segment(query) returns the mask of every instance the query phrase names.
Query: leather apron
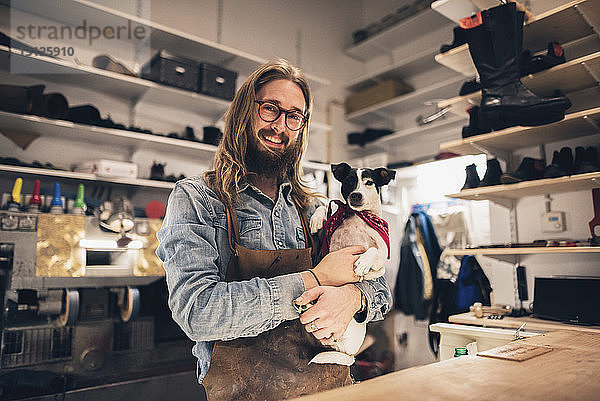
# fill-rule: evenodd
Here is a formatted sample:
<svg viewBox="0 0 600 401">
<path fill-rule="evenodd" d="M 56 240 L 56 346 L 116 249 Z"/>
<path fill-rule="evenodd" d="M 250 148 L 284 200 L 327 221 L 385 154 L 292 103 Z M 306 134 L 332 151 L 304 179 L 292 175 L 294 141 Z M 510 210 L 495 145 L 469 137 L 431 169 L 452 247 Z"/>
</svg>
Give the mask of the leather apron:
<svg viewBox="0 0 600 401">
<path fill-rule="evenodd" d="M 327 349 L 306 331 L 298 318 L 290 321 L 285 321 L 275 328 L 262 333 L 255 337 L 246 337 L 228 341 L 215 341 L 209 370 L 202 383 L 206 389 L 208 401 L 255 400 L 266 401 L 288 399 L 340 387 L 352 383 L 349 367 L 335 364 L 308 364 L 314 355 Z M 228 235 L 232 255 L 228 265 L 226 282 L 248 280 L 255 277 L 270 278 L 275 276 L 307 270 L 313 267 L 311 255 L 313 241 L 304 215 L 296 205 L 303 226 L 307 247 L 303 249 L 269 250 L 255 250 L 246 248 L 240 245 L 240 237 L 236 213 L 227 209 Z M 230 244 L 232 231 L 235 236 L 235 245 Z"/>
</svg>

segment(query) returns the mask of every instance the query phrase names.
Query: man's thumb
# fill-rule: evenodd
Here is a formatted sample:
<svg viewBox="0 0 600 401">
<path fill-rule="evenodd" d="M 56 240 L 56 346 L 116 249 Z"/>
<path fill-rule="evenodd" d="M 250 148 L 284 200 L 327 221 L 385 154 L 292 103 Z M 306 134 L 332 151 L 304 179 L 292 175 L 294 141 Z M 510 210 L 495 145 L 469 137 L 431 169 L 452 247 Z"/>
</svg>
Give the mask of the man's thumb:
<svg viewBox="0 0 600 401">
<path fill-rule="evenodd" d="M 318 286 L 304 292 L 301 296 L 297 298 L 294 302 L 300 305 L 308 304 L 310 302 L 319 298 L 322 293 L 323 295 L 323 293 L 325 289 L 320 286 Z"/>
</svg>

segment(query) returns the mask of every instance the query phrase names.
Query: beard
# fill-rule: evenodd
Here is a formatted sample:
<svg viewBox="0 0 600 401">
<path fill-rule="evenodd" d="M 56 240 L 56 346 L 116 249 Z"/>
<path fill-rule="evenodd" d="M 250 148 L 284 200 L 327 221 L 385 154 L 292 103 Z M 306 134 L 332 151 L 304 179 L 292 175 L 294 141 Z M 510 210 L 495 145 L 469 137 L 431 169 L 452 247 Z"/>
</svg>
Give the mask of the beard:
<svg viewBox="0 0 600 401">
<path fill-rule="evenodd" d="M 263 128 L 257 135 L 250 133 L 248 136 L 248 144 L 246 154 L 246 163 L 248 171 L 268 177 L 284 177 L 294 162 L 295 156 L 300 143 L 297 140 L 292 146 L 286 146 L 283 150 L 278 152 L 273 150 L 267 149 L 260 141 L 258 136 L 268 135 L 273 133 L 269 130 Z M 284 141 L 289 140 L 286 137 Z"/>
</svg>

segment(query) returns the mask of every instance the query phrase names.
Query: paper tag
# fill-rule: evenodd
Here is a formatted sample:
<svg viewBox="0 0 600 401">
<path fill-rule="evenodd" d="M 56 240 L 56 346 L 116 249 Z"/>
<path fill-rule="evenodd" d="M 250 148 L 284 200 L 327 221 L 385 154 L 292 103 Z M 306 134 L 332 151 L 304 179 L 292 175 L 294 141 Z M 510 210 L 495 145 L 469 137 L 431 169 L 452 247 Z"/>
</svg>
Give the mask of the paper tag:
<svg viewBox="0 0 600 401">
<path fill-rule="evenodd" d="M 482 15 L 481 16 L 481 11 L 480 11 L 475 14 L 469 17 L 466 17 L 459 20 L 459 26 L 464 29 L 469 29 L 474 28 L 483 24 Z"/>
</svg>

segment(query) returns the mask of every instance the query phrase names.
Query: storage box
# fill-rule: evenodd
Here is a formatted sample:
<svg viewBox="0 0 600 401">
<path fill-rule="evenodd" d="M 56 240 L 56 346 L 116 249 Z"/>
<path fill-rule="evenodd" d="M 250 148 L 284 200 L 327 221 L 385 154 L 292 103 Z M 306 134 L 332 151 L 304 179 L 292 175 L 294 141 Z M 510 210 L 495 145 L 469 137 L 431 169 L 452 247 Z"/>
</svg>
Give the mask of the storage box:
<svg viewBox="0 0 600 401">
<path fill-rule="evenodd" d="M 352 94 L 346 97 L 345 104 L 345 113 L 350 114 L 370 106 L 392 99 L 405 93 L 413 91 L 413 88 L 406 84 L 398 81 L 388 80 L 367 89 Z"/>
<path fill-rule="evenodd" d="M 196 91 L 198 87 L 198 62 L 181 57 L 173 55 L 161 49 L 142 69 L 142 77 L 147 79 L 167 85 L 176 87 L 192 91 Z"/>
<path fill-rule="evenodd" d="M 237 72 L 231 71 L 218 66 L 206 63 L 200 63 L 198 71 L 198 83 L 197 92 L 212 96 L 229 100 L 233 100 L 235 93 L 236 86 Z"/>
<path fill-rule="evenodd" d="M 136 163 L 99 159 L 97 160 L 87 161 L 82 163 L 74 169 L 78 172 L 89 173 L 104 177 L 135 178 L 137 178 L 138 169 Z"/>
</svg>

